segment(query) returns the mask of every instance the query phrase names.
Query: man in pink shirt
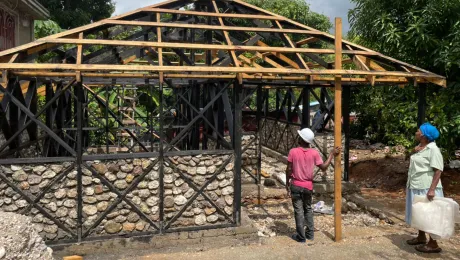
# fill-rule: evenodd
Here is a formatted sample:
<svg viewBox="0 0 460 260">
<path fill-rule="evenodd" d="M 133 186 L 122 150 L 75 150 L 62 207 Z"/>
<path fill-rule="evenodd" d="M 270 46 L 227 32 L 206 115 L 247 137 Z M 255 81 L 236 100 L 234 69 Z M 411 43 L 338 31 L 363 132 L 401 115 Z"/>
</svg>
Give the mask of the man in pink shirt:
<svg viewBox="0 0 460 260">
<path fill-rule="evenodd" d="M 296 229 L 297 233 L 291 237 L 298 242 L 305 243 L 307 239 L 312 241 L 314 238 L 314 232 L 313 213 L 311 205 L 312 204 L 313 184 L 314 170 L 315 166 L 320 168 L 322 171 L 326 171 L 334 156 L 336 156 L 340 153 L 341 149 L 340 147 L 336 147 L 324 163 L 318 151 L 310 147 L 314 140 L 314 134 L 309 128 L 305 128 L 298 132 L 299 134 L 299 147 L 291 149 L 288 156 L 288 165 L 286 171 L 286 187 L 288 194 L 292 199 L 295 215 Z M 306 230 L 305 227 L 305 221 L 306 223 Z"/>
</svg>

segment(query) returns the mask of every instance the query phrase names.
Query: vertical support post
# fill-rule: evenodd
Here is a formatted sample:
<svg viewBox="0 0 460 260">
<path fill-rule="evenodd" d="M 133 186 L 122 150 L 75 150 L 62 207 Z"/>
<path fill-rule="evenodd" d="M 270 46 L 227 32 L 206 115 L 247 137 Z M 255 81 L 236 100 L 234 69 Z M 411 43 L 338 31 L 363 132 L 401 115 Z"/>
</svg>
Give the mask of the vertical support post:
<svg viewBox="0 0 460 260">
<path fill-rule="evenodd" d="M 417 118 L 418 127 L 419 127 L 425 122 L 426 118 L 426 96 L 427 88 L 426 84 L 421 84 L 419 85 L 418 94 L 418 120 Z"/>
<path fill-rule="evenodd" d="M 83 90 L 81 72 L 77 70 L 76 74 L 76 78 L 77 82 L 76 87 L 76 94 L 77 102 L 76 106 L 77 120 L 77 145 L 76 143 L 77 149 L 76 151 L 77 153 L 76 163 L 77 167 L 77 234 L 78 242 L 81 242 L 82 238 L 83 231 L 82 227 L 83 223 L 83 210 L 82 212 L 83 205 L 82 194 L 83 190 L 82 177 L 82 158 L 83 152 L 82 146 L 84 141 L 83 132 L 83 107 L 82 103 L 84 99 L 84 94 Z M 81 44 L 77 46 L 77 65 L 82 63 L 83 50 L 83 46 Z M 79 35 L 79 39 L 83 39 L 83 31 Z"/>
<path fill-rule="evenodd" d="M 257 110 L 256 114 L 257 126 L 257 131 L 256 135 L 257 141 L 257 173 L 258 181 L 257 179 L 258 185 L 258 203 L 260 206 L 261 202 L 261 169 L 262 151 L 261 128 L 262 106 L 263 108 L 263 95 L 262 88 L 259 84 L 257 87 Z"/>
<path fill-rule="evenodd" d="M 306 87 L 304 87 L 302 101 L 302 128 L 310 127 L 310 89 Z"/>
<path fill-rule="evenodd" d="M 334 203 L 335 207 L 334 212 L 335 234 L 335 242 L 341 241 L 342 237 L 341 209 L 342 199 L 342 186 L 341 188 L 342 180 L 341 155 L 335 156 L 334 165 L 334 190 L 335 194 L 334 199 Z M 341 107 L 342 99 L 342 89 L 341 76 L 336 74 L 335 79 L 335 86 L 334 121 L 334 146 L 339 148 L 342 144 L 342 123 L 341 125 L 342 115 Z M 341 18 L 335 18 L 335 69 L 339 70 L 342 69 L 342 22 Z"/>
<path fill-rule="evenodd" d="M 349 86 L 345 86 L 344 88 L 343 86 L 343 102 L 342 106 L 343 114 L 343 130 L 345 135 L 344 156 L 344 181 L 349 181 L 349 160 L 350 138 L 350 100 L 351 90 Z"/>
<path fill-rule="evenodd" d="M 160 234 L 163 234 L 164 230 L 164 173 L 164 133 L 163 135 L 164 120 L 163 109 L 164 111 L 163 102 L 163 83 L 161 80 L 159 83 L 159 112 L 158 110 L 159 118 L 159 161 L 160 165 L 159 170 L 159 195 L 160 199 L 159 203 L 160 213 L 160 222 L 159 224 Z"/>
<path fill-rule="evenodd" d="M 233 214 L 236 225 L 241 225 L 241 181 L 242 159 L 242 150 L 241 146 L 242 140 L 242 103 L 243 99 L 242 92 L 242 84 L 237 80 L 235 80 L 234 85 L 233 91 L 234 97 L 234 107 L 235 105 L 234 114 L 234 145 L 233 143 L 234 151 L 234 187 L 235 185 L 234 194 L 234 210 Z"/>
</svg>

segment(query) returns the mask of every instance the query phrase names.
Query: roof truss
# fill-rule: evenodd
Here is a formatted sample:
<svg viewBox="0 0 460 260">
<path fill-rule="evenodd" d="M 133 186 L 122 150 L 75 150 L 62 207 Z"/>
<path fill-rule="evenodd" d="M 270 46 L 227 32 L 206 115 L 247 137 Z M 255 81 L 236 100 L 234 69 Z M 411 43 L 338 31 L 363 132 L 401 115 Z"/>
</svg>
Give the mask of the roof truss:
<svg viewBox="0 0 460 260">
<path fill-rule="evenodd" d="M 184 78 L 188 77 L 197 78 L 219 77 L 224 78 L 239 78 L 249 80 L 285 80 L 289 78 L 314 84 L 333 83 L 335 75 L 341 75 L 344 81 L 359 84 L 387 84 L 424 83 L 429 82 L 445 87 L 446 83 L 445 78 L 430 72 L 344 40 L 342 42 L 343 55 L 342 62 L 348 69 L 334 69 L 335 63 L 334 36 L 288 19 L 238 0 L 172 0 L 138 9 L 128 13 L 43 38 L 31 43 L 0 52 L 0 69 L 3 74 L 34 77 L 68 77 L 82 72 L 84 77 L 119 77 L 121 73 L 133 78 Z M 33 63 L 38 58 L 45 62 Z"/>
</svg>

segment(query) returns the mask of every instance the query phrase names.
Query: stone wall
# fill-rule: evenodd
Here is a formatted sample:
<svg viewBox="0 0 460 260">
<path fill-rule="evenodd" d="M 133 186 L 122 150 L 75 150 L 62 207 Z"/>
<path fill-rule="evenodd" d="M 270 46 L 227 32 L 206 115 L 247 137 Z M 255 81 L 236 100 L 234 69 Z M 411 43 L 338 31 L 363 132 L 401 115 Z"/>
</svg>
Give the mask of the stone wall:
<svg viewBox="0 0 460 260">
<path fill-rule="evenodd" d="M 264 120 L 264 127 L 261 131 L 261 135 L 262 145 L 287 157 L 289 150 L 298 146 L 298 135 L 297 131 L 301 128 L 295 125 L 288 125 L 282 122 L 277 122 L 273 120 Z M 312 145 L 313 148 L 318 150 L 322 156 L 323 160 L 326 160 L 334 146 L 334 132 L 315 133 L 315 144 Z M 334 180 L 334 169 L 332 165 L 327 169 L 325 179 L 330 180 Z M 320 171 L 319 174 L 315 174 L 315 181 L 320 181 L 322 173 Z M 342 147 L 344 147 L 344 137 L 342 137 Z M 274 157 L 268 154 L 264 154 L 268 157 Z M 344 163 L 343 156 L 342 157 L 342 168 Z M 270 161 L 279 161 L 278 159 Z M 285 168 L 284 166 L 282 171 L 283 173 Z M 318 173 L 318 169 L 314 170 Z M 277 168 L 277 165 L 272 166 Z"/>
<path fill-rule="evenodd" d="M 160 164 L 156 158 L 144 159 L 85 162 L 82 168 L 82 212 L 83 234 L 89 237 L 157 232 L 160 225 Z M 166 157 L 164 163 L 164 218 L 163 225 L 165 229 L 172 229 L 196 226 L 205 226 L 231 223 L 233 219 L 234 168 L 233 155 L 198 155 L 196 156 Z M 39 206 L 42 210 L 30 206 L 27 200 L 6 183 L 0 180 L 0 210 L 28 215 L 37 226 L 41 236 L 47 241 L 73 239 L 69 232 L 77 233 L 77 211 L 78 207 L 77 170 L 73 163 L 67 162 L 59 164 L 29 165 L 1 165 L 0 171 L 11 183 Z M 54 217 L 60 226 L 50 219 Z M 196 193 L 203 190 L 201 195 Z"/>
</svg>

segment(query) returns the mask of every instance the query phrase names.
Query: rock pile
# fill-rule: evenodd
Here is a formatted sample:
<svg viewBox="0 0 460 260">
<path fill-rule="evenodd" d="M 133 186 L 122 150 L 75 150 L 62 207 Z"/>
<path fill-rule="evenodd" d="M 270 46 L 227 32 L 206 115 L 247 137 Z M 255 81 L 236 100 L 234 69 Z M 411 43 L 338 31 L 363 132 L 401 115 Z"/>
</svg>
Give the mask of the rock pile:
<svg viewBox="0 0 460 260">
<path fill-rule="evenodd" d="M 31 220 L 31 218 L 13 213 L 0 212 L 0 259 L 23 260 L 33 260 L 37 259 L 44 260 L 50 260 L 54 259 L 52 255 L 52 250 L 46 246 L 42 238 L 38 234 Z"/>
</svg>

